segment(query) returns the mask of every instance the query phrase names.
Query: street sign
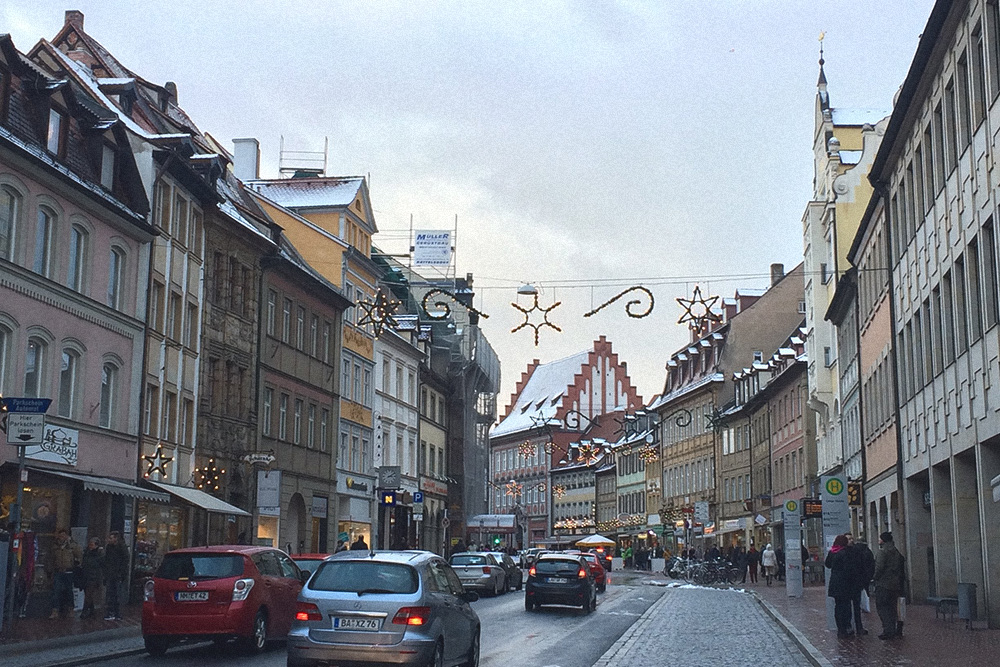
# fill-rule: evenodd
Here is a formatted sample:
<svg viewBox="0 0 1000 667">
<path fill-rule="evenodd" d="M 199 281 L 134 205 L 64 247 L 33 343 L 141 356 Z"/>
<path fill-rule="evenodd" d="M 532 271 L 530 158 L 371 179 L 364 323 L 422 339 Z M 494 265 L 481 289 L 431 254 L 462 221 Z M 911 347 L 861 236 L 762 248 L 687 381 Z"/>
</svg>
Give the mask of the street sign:
<svg viewBox="0 0 1000 667">
<path fill-rule="evenodd" d="M 448 528 L 450 525 L 450 520 L 448 517 L 444 517 L 441 521 L 441 526 L 444 528 Z"/>
<path fill-rule="evenodd" d="M 422 491 L 417 491 L 412 494 L 412 500 L 414 504 L 420 504 L 424 502 L 424 495 Z"/>
<path fill-rule="evenodd" d="M 704 524 L 709 522 L 709 503 L 706 501 L 698 501 L 694 503 L 694 518 L 695 522 Z"/>
<path fill-rule="evenodd" d="M 378 486 L 383 489 L 394 490 L 400 488 L 401 466 L 384 466 L 378 469 Z"/>
<path fill-rule="evenodd" d="M 822 500 L 817 498 L 802 498 L 802 514 L 805 519 L 815 518 L 822 518 Z"/>
<path fill-rule="evenodd" d="M 380 501 L 382 505 L 387 506 L 392 506 L 396 505 L 396 493 L 393 491 L 382 491 L 380 497 Z"/>
<path fill-rule="evenodd" d="M 11 413 L 31 413 L 44 414 L 48 409 L 52 401 L 52 398 L 33 398 L 11 397 L 5 397 L 2 402 L 6 407 L 7 411 Z"/>
<path fill-rule="evenodd" d="M 421 512 L 415 512 L 412 514 L 413 520 L 418 521 L 422 521 L 423 519 L 423 513 Z"/>
<path fill-rule="evenodd" d="M 24 413 L 14 412 L 8 414 L 7 422 L 7 440 L 9 444 L 17 446 L 34 445 L 42 444 L 44 435 L 45 417 L 44 413 Z"/>
<path fill-rule="evenodd" d="M 862 506 L 862 484 L 859 482 L 848 482 L 847 486 L 848 492 L 848 502 L 849 506 L 856 507 Z"/>
</svg>

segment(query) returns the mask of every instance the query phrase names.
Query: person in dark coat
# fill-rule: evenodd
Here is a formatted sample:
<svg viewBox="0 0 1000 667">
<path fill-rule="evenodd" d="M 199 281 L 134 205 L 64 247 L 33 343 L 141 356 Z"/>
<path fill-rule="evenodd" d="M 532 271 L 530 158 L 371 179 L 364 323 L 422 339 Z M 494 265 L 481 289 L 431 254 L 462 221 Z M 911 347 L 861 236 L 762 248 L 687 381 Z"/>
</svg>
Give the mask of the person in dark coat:
<svg viewBox="0 0 1000 667">
<path fill-rule="evenodd" d="M 854 620 L 854 628 L 857 635 L 867 635 L 868 631 L 863 626 L 861 612 L 861 598 L 862 592 L 867 594 L 874 571 L 875 565 L 874 556 L 866 542 L 856 542 L 849 535 L 849 544 L 853 554 L 854 567 L 856 575 L 855 591 L 852 597 L 852 612 Z"/>
<path fill-rule="evenodd" d="M 854 634 L 851 628 L 851 601 L 857 578 L 856 573 L 852 571 L 853 564 L 847 537 L 839 534 L 835 539 L 833 546 L 827 556 L 825 564 L 830 570 L 828 586 L 828 597 L 834 598 L 835 604 L 834 615 L 839 637 L 848 637 Z"/>
<path fill-rule="evenodd" d="M 752 543 L 746 557 L 746 558 L 750 581 L 752 583 L 758 583 L 758 567 L 760 560 L 760 556 L 754 545 Z"/>
<path fill-rule="evenodd" d="M 877 611 L 883 626 L 883 631 L 879 638 L 888 640 L 902 634 L 899 626 L 897 604 L 905 589 L 905 558 L 894 546 L 892 533 L 885 532 L 880 535 L 879 544 L 879 551 L 875 558 L 875 569 L 872 580 L 874 588 Z"/>
<path fill-rule="evenodd" d="M 121 620 L 120 598 L 123 585 L 128 579 L 129 569 L 129 557 L 128 548 L 122 543 L 121 534 L 117 531 L 112 531 L 109 535 L 108 543 L 105 548 L 103 566 L 106 602 L 105 620 Z"/>
<path fill-rule="evenodd" d="M 87 549 L 83 552 L 81 565 L 82 573 L 82 581 L 84 593 L 84 605 L 80 617 L 82 619 L 88 618 L 94 615 L 95 608 L 103 577 L 104 552 L 101 548 L 99 538 L 93 537 L 88 540 Z"/>
<path fill-rule="evenodd" d="M 350 550 L 368 550 L 368 546 L 364 539 L 362 535 L 359 535 L 354 543 L 351 544 Z"/>
<path fill-rule="evenodd" d="M 738 569 L 741 574 L 741 583 L 746 583 L 748 560 L 744 547 L 739 546 L 734 549 L 732 560 L 732 564 Z"/>
</svg>

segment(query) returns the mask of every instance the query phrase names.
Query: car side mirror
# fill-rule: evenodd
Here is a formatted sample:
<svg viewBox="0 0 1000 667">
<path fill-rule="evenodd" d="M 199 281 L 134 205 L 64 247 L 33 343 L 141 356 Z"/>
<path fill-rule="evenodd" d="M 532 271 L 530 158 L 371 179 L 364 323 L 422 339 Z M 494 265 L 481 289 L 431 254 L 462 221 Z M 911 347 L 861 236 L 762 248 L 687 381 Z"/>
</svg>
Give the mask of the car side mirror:
<svg viewBox="0 0 1000 667">
<path fill-rule="evenodd" d="M 477 601 L 480 599 L 478 592 L 471 590 L 466 590 L 458 597 L 462 600 L 469 603 Z"/>
<path fill-rule="evenodd" d="M 299 579 L 304 586 L 307 583 L 312 573 L 306 570 L 301 570 L 299 574 Z"/>
</svg>

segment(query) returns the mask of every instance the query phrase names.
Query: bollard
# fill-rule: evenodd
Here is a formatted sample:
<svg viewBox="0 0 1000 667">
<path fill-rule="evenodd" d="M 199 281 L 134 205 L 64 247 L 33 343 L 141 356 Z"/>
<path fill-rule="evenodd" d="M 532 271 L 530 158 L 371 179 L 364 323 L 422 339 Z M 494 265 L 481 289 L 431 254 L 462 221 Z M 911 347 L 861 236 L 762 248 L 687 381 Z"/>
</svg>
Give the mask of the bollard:
<svg viewBox="0 0 1000 667">
<path fill-rule="evenodd" d="M 976 594 L 977 586 L 973 583 L 957 583 L 958 618 L 967 621 L 967 625 L 972 622 L 977 620 L 977 605 Z"/>
</svg>

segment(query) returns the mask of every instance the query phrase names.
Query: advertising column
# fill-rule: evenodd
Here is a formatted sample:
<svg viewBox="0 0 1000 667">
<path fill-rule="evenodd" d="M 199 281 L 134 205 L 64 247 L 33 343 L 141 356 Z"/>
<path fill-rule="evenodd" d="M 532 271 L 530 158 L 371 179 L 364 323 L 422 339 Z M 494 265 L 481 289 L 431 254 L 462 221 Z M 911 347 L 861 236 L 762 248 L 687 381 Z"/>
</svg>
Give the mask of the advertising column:
<svg viewBox="0 0 1000 667">
<path fill-rule="evenodd" d="M 849 532 L 851 528 L 850 510 L 846 488 L 846 480 L 843 475 L 821 476 L 821 489 L 822 519 L 824 550 L 820 557 L 825 558 L 826 554 L 831 550 L 836 537 Z M 829 630 L 837 630 L 834 614 L 834 599 L 827 596 L 827 624 Z M 829 585 L 830 573 L 827 568 L 826 575 L 827 586 Z"/>
<path fill-rule="evenodd" d="M 786 590 L 788 597 L 803 597 L 803 584 L 801 550 L 801 509 L 797 500 L 787 500 L 782 509 L 782 521 L 784 529 L 785 543 L 784 547 L 786 574 L 785 572 Z"/>
</svg>

